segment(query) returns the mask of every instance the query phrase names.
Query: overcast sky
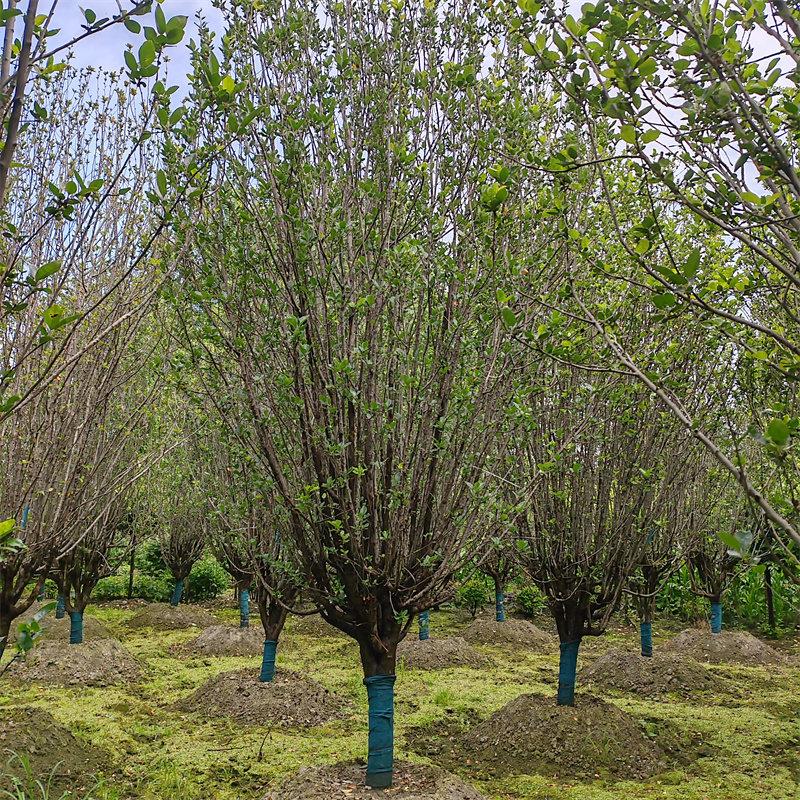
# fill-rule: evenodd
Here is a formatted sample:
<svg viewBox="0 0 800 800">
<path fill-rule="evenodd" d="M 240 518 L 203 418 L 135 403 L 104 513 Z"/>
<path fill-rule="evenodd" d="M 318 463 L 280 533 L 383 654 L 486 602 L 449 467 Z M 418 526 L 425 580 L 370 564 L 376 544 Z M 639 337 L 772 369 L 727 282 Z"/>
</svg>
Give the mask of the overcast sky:
<svg viewBox="0 0 800 800">
<path fill-rule="evenodd" d="M 186 46 L 191 38 L 196 38 L 195 15 L 199 12 L 205 16 L 212 30 L 222 32 L 222 16 L 209 0 L 163 0 L 162 7 L 167 18 L 182 14 L 189 18 L 184 41 L 177 46 L 169 48 L 169 83 L 186 86 L 185 76 L 189 69 L 189 54 Z M 75 45 L 73 65 L 81 67 L 90 65 L 111 70 L 118 70 L 124 67 L 123 52 L 130 41 L 137 50 L 143 39 L 143 34 L 134 35 L 121 25 L 116 25 Z M 81 25 L 86 22 L 81 9 L 89 8 L 97 14 L 97 18 L 110 17 L 120 12 L 115 0 L 58 0 L 54 21 L 61 32 L 49 42 L 50 47 L 66 42 L 82 32 Z M 136 18 L 144 25 L 154 26 L 153 14 Z M 47 3 L 39 6 L 43 14 L 49 7 Z M 131 2 L 125 0 L 122 8 L 130 8 Z"/>
</svg>

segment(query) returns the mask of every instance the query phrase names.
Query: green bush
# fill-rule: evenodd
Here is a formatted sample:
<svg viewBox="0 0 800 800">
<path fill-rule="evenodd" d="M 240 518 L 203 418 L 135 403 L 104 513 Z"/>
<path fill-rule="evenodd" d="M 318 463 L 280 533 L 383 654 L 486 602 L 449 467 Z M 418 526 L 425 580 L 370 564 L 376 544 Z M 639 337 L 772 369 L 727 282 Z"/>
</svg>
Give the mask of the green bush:
<svg viewBox="0 0 800 800">
<path fill-rule="evenodd" d="M 522 587 L 517 593 L 515 599 L 516 606 L 519 611 L 532 616 L 541 613 L 547 605 L 546 599 L 539 589 L 534 585 Z"/>
<path fill-rule="evenodd" d="M 141 543 L 136 551 L 135 558 L 135 565 L 136 569 L 144 573 L 152 575 L 160 575 L 170 572 L 163 560 L 160 544 L 157 539 L 151 538 Z"/>
<path fill-rule="evenodd" d="M 477 611 L 489 602 L 489 590 L 487 578 L 480 574 L 476 574 L 458 588 L 456 600 L 456 605 L 462 608 L 467 608 L 473 617 L 476 615 Z"/>
<path fill-rule="evenodd" d="M 193 567 L 186 584 L 185 596 L 188 601 L 195 602 L 212 599 L 230 587 L 230 577 L 226 571 L 210 553 L 205 553 Z"/>
<path fill-rule="evenodd" d="M 134 578 L 133 597 L 143 599 L 149 602 L 169 602 L 173 589 L 170 576 L 160 575 L 151 575 L 136 571 Z M 104 601 L 127 598 L 128 584 L 128 575 L 116 574 L 99 581 L 92 595 L 93 601 Z"/>
</svg>

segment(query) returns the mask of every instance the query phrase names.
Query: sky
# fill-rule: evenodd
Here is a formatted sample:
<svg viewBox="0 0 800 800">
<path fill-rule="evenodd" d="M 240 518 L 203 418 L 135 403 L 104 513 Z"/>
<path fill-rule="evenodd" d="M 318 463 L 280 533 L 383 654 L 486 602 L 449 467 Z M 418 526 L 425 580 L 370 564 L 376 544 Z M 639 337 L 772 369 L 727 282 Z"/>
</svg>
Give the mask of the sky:
<svg viewBox="0 0 800 800">
<path fill-rule="evenodd" d="M 218 31 L 219 36 L 223 29 L 221 13 L 213 6 L 211 0 L 163 0 L 161 5 L 166 18 L 182 14 L 189 18 L 183 43 L 168 49 L 169 63 L 169 85 L 176 84 L 184 88 L 187 83 L 185 76 L 189 69 L 189 52 L 186 46 L 191 38 L 197 38 L 195 15 L 199 12 L 205 16 L 212 30 Z M 76 67 L 95 66 L 110 70 L 121 70 L 124 66 L 123 54 L 128 43 L 132 43 L 136 51 L 144 39 L 142 34 L 133 34 L 120 24 L 86 39 L 76 45 L 72 62 Z M 98 19 L 120 14 L 116 0 L 57 0 L 53 26 L 62 31 L 49 41 L 50 49 L 66 42 L 83 32 L 81 26 L 87 22 L 81 9 L 90 9 L 96 13 Z M 143 25 L 155 26 L 153 14 L 135 18 Z M 46 13 L 52 3 L 40 2 L 40 13 Z M 129 0 L 123 0 L 123 8 L 130 8 L 132 4 Z M 19 3 L 23 9 L 25 4 Z"/>
</svg>

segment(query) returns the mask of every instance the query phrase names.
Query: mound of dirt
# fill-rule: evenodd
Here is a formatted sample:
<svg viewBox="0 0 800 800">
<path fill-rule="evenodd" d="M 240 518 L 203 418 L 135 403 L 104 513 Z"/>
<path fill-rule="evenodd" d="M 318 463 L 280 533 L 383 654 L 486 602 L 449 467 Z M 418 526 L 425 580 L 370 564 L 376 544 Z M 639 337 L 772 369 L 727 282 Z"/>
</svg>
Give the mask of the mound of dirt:
<svg viewBox="0 0 800 800">
<path fill-rule="evenodd" d="M 286 624 L 286 631 L 295 634 L 317 636 L 340 637 L 347 636 L 343 632 L 328 623 L 318 614 L 305 616 L 289 615 Z"/>
<path fill-rule="evenodd" d="M 101 686 L 124 683 L 134 680 L 140 676 L 141 670 L 137 662 L 118 641 L 106 638 L 73 645 L 60 641 L 44 641 L 30 652 L 25 661 L 18 661 L 9 670 L 9 674 L 15 679 L 49 685 L 55 684 L 72 685 L 97 685 Z"/>
<path fill-rule="evenodd" d="M 752 665 L 786 662 L 786 656 L 772 648 L 749 633 L 740 631 L 713 634 L 709 632 L 695 629 L 685 629 L 673 639 L 663 646 L 663 651 L 686 654 L 698 661 L 712 664 L 735 663 Z"/>
<path fill-rule="evenodd" d="M 383 800 L 388 796 L 402 800 L 486 800 L 483 794 L 457 776 L 434 766 L 397 761 L 394 766 L 393 785 L 390 790 L 374 790 L 365 785 L 365 767 L 355 763 L 346 763 L 302 768 L 295 774 L 284 779 L 279 788 L 267 794 L 264 800 L 360 800 Z"/>
<path fill-rule="evenodd" d="M 196 638 L 189 641 L 185 646 L 189 650 L 204 655 L 223 655 L 227 656 L 236 655 L 262 655 L 264 646 L 264 633 L 262 627 L 242 628 L 219 625 L 215 625 L 205 630 Z"/>
<path fill-rule="evenodd" d="M 39 623 L 45 631 L 42 637 L 54 641 L 68 641 L 70 633 L 70 620 L 68 616 L 57 620 L 54 613 L 50 613 Z M 114 637 L 112 631 L 96 618 L 90 615 L 85 615 L 83 622 L 83 632 L 84 640 L 88 640 Z M 13 623 L 9 636 L 9 643 L 16 642 L 18 631 L 17 623 L 24 621 L 30 621 L 37 609 L 32 609 Z"/>
<path fill-rule="evenodd" d="M 650 776 L 666 769 L 665 754 L 656 742 L 647 736 L 637 720 L 614 705 L 588 695 L 578 696 L 575 707 L 557 706 L 554 698 L 526 693 L 518 697 L 483 721 L 459 734 L 444 730 L 428 728 L 409 738 L 409 743 L 413 749 L 445 765 L 463 768 L 467 756 L 477 769 L 491 769 L 493 774 L 537 773 L 573 778 L 636 779 Z"/>
<path fill-rule="evenodd" d="M 60 797 L 62 792 L 93 785 L 95 781 L 92 775 L 101 770 L 107 771 L 110 758 L 108 753 L 83 742 L 72 734 L 70 730 L 56 722 L 52 715 L 43 710 L 27 707 L 6 707 L 0 711 L 0 790 L 10 791 L 12 786 L 10 775 L 15 775 L 23 780 L 26 787 L 23 765 L 12 754 L 28 756 L 33 779 L 42 781 L 45 787 L 52 773 L 52 797 Z"/>
<path fill-rule="evenodd" d="M 460 632 L 461 636 L 468 642 L 490 645 L 494 644 L 519 646 L 531 649 L 556 651 L 556 641 L 554 637 L 538 628 L 527 620 L 511 619 L 501 622 L 488 618 L 480 619 L 475 620 Z"/>
<path fill-rule="evenodd" d="M 639 654 L 613 650 L 606 653 L 578 674 L 580 684 L 601 690 L 608 687 L 647 696 L 676 692 L 689 695 L 697 691 L 720 689 L 720 681 L 693 658 L 671 653 L 657 653 L 652 657 L 644 657 Z"/>
<path fill-rule="evenodd" d="M 478 651 L 470 645 L 461 637 L 449 637 L 424 640 L 405 640 L 400 643 L 397 652 L 397 658 L 398 664 L 403 664 L 405 668 L 426 669 L 430 670 L 458 666 L 476 668 L 488 668 L 492 666 L 491 659 Z"/>
<path fill-rule="evenodd" d="M 190 627 L 205 628 L 220 624 L 218 620 L 203 609 L 189 605 L 181 605 L 174 607 L 166 603 L 154 603 L 146 606 L 127 621 L 128 626 L 135 629 L 150 627 L 159 630 L 173 630 L 186 629 Z"/>
<path fill-rule="evenodd" d="M 175 705 L 176 710 L 200 713 L 209 718 L 230 717 L 248 724 L 261 725 L 276 723 L 286 727 L 319 726 L 338 719 L 351 719 L 355 708 L 350 701 L 337 696 L 318 683 L 297 673 L 280 669 L 276 671 L 274 683 L 261 683 L 253 670 L 238 670 L 219 674 Z"/>
</svg>

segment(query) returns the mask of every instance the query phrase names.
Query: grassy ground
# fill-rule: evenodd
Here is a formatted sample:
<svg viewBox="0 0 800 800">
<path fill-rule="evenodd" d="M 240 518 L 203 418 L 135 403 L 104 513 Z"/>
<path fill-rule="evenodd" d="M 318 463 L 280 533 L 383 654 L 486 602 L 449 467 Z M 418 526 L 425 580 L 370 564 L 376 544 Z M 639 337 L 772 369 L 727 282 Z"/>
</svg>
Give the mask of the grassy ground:
<svg viewBox="0 0 800 800">
<path fill-rule="evenodd" d="M 293 631 L 290 620 L 278 656 L 278 665 L 306 673 L 332 691 L 351 699 L 357 707 L 355 717 L 314 729 L 287 731 L 275 726 L 241 727 L 224 720 L 209 721 L 172 710 L 173 703 L 219 672 L 245 667 L 258 671 L 259 658 L 206 658 L 187 655 L 177 647 L 197 634 L 197 630 L 172 632 L 127 631 L 123 624 L 130 611 L 97 607 L 87 610 L 113 628 L 125 646 L 147 666 L 143 681 L 126 687 L 76 689 L 44 686 L 16 687 L 0 684 L 0 706 L 21 704 L 44 708 L 82 739 L 109 751 L 115 762 L 97 799 L 190 800 L 205 798 L 252 800 L 302 765 L 366 757 L 367 709 L 355 644 L 348 639 Z M 800 725 L 800 693 L 796 664 L 776 667 L 712 667 L 714 672 L 735 680 L 736 691 L 717 695 L 701 695 L 693 702 L 676 696 L 655 702 L 616 693 L 606 697 L 645 724 L 667 721 L 702 743 L 699 759 L 647 781 L 589 783 L 535 775 L 500 775 L 474 769 L 465 753 L 461 774 L 492 798 L 527 798 L 539 800 L 621 800 L 631 798 L 684 798 L 688 800 L 800 799 Z M 557 655 L 533 655 L 485 646 L 497 665 L 490 670 L 448 669 L 432 673 L 400 669 L 396 689 L 396 757 L 419 761 L 425 758 L 409 751 L 405 733 L 421 726 L 450 726 L 475 723 L 523 692 L 555 694 Z M 620 627 L 583 647 L 584 662 L 610 647 L 635 648 L 634 627 Z M 461 612 L 445 610 L 431 614 L 431 636 L 454 634 L 470 619 Z M 679 625 L 660 623 L 655 626 L 655 647 L 678 631 Z M 225 623 L 236 624 L 238 611 L 231 605 L 212 609 Z"/>
</svg>

